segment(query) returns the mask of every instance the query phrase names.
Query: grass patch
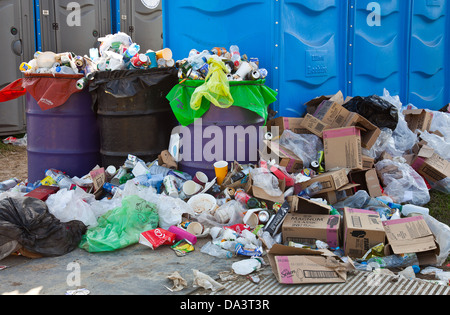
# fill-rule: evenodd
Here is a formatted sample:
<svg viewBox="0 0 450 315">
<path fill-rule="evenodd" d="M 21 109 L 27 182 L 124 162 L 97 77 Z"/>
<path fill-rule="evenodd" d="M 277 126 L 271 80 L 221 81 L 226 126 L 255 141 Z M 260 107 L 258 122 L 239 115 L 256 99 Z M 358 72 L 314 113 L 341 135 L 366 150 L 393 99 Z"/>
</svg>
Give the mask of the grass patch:
<svg viewBox="0 0 450 315">
<path fill-rule="evenodd" d="M 445 224 L 450 226 L 450 194 L 446 194 L 441 192 L 430 190 L 431 201 L 427 206 L 430 210 L 430 215 L 439 221 Z"/>
</svg>

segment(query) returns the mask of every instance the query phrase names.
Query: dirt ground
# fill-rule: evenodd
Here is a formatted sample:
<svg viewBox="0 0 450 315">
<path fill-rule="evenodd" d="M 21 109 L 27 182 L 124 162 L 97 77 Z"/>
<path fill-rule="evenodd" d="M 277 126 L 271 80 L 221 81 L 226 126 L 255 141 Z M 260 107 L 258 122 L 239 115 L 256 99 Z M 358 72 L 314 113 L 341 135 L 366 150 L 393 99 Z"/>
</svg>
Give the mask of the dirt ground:
<svg viewBox="0 0 450 315">
<path fill-rule="evenodd" d="M 14 147 L 13 149 L 6 151 L 0 151 L 0 181 L 4 181 L 13 178 L 17 178 L 22 181 L 28 180 L 28 165 L 27 152 L 26 148 L 20 147 Z"/>
</svg>

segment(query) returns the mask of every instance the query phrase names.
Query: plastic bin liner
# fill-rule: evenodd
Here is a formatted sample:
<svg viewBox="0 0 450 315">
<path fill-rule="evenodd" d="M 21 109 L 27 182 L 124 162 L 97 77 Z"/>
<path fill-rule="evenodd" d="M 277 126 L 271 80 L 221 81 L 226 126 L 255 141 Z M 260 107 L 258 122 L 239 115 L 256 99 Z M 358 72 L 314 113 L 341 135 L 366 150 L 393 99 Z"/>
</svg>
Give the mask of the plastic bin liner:
<svg viewBox="0 0 450 315">
<path fill-rule="evenodd" d="M 145 89 L 156 86 L 162 90 L 166 90 L 170 91 L 174 86 L 178 84 L 178 78 L 176 68 L 152 68 L 154 69 L 136 70 L 127 70 L 107 71 L 95 72 L 90 80 L 89 89 L 91 93 L 95 91 L 100 87 L 104 88 L 105 92 L 117 98 L 128 98 L 133 97 Z M 96 101 L 96 93 L 93 93 L 94 104 Z"/>
<path fill-rule="evenodd" d="M 11 100 L 16 99 L 26 94 L 26 90 L 24 89 L 22 85 L 23 83 L 23 79 L 18 79 L 5 87 L 1 90 L 0 91 L 0 102 L 6 102 Z"/>
<path fill-rule="evenodd" d="M 268 115 L 268 106 L 276 101 L 278 93 L 274 91 L 265 85 L 266 80 L 259 80 L 257 81 L 230 81 L 230 91 L 235 103 L 231 106 L 236 106 L 247 109 L 256 113 L 262 117 L 267 121 Z M 196 80 L 190 80 L 179 84 L 172 89 L 167 98 L 177 119 L 181 125 L 185 127 L 190 125 L 203 116 L 210 108 L 212 103 L 204 97 L 200 107 L 197 111 L 191 108 L 191 100 L 196 89 L 203 85 L 206 81 Z"/>
<path fill-rule="evenodd" d="M 110 211 L 98 219 L 98 226 L 87 231 L 80 244 L 80 248 L 92 253 L 99 252 L 109 252 L 124 248 L 134 244 L 138 243 L 140 234 L 147 231 L 152 230 L 157 228 L 159 223 L 159 217 L 157 207 L 155 204 L 146 201 L 138 196 L 132 195 L 124 198 L 122 202 L 122 206 Z"/>
<path fill-rule="evenodd" d="M 76 85 L 77 81 L 84 77 L 81 75 L 71 75 L 31 74 L 26 74 L 23 80 L 23 88 L 25 88 L 28 93 L 30 93 L 37 102 L 40 108 L 44 111 L 58 107 L 66 103 L 72 94 L 80 92 Z"/>
<path fill-rule="evenodd" d="M 60 222 L 55 216 L 50 213 L 46 204 L 38 199 L 32 198 L 18 197 L 20 198 L 6 198 L 0 201 L 0 248 L 7 243 L 15 241 L 28 251 L 34 253 L 39 254 L 45 257 L 51 257 L 62 256 L 76 249 L 81 240 L 82 236 L 86 231 L 86 226 L 80 221 L 73 221 L 65 223 Z"/>
<path fill-rule="evenodd" d="M 343 106 L 350 111 L 355 112 L 367 119 L 375 125 L 380 128 L 388 128 L 394 131 L 397 127 L 399 119 L 399 112 L 397 107 L 381 97 L 376 95 L 366 97 L 361 97 L 359 96 L 355 97 L 345 104 Z"/>
</svg>

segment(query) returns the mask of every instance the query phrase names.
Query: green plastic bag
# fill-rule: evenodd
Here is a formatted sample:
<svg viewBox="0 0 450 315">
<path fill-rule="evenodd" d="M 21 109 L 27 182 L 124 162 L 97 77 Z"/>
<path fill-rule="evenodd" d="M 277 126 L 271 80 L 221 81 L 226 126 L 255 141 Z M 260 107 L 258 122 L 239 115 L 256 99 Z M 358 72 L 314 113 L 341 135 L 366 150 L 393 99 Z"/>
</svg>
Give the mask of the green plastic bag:
<svg viewBox="0 0 450 315">
<path fill-rule="evenodd" d="M 261 116 L 267 121 L 268 115 L 268 109 L 269 105 L 277 101 L 277 97 L 278 93 L 265 85 L 266 80 L 260 80 L 256 81 L 229 81 L 231 94 L 234 100 L 233 106 L 244 108 L 254 112 Z M 204 116 L 210 108 L 212 104 L 209 100 L 203 97 L 199 110 L 193 110 L 190 105 L 192 97 L 197 88 L 204 84 L 204 81 L 198 80 L 188 80 L 174 87 L 167 96 L 174 114 L 180 124 L 185 127 L 191 125 L 198 119 Z"/>
<path fill-rule="evenodd" d="M 100 252 L 109 252 L 124 248 L 134 244 L 138 243 L 139 239 L 141 233 L 158 228 L 159 218 L 156 204 L 148 202 L 141 198 L 133 195 L 124 198 L 122 202 L 122 206 L 112 210 L 107 213 L 98 220 L 99 225 L 95 228 L 89 229 L 83 237 L 79 247 L 91 253 Z"/>
<path fill-rule="evenodd" d="M 229 82 L 226 75 L 227 69 L 224 62 L 211 58 L 208 60 L 209 68 L 209 73 L 205 79 L 205 83 L 196 89 L 192 96 L 190 104 L 191 108 L 196 111 L 201 109 L 202 99 L 205 98 L 216 106 L 222 108 L 228 108 L 232 106 L 234 102 L 234 100 L 231 94 Z"/>
</svg>

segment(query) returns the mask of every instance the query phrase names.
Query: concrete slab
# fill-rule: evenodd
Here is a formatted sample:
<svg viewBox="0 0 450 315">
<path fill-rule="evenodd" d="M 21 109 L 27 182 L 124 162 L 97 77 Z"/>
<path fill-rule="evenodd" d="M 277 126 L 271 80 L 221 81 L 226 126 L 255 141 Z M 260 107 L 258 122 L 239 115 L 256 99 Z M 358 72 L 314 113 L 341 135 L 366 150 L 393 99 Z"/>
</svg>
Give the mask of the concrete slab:
<svg viewBox="0 0 450 315">
<path fill-rule="evenodd" d="M 139 244 L 117 251 L 109 253 L 88 253 L 80 248 L 62 257 L 31 260 L 23 257 L 11 256 L 1 261 L 0 265 L 8 266 L 8 268 L 0 271 L 0 294 L 23 294 L 54 295 L 65 295 L 66 291 L 81 288 L 86 288 L 94 295 L 188 295 L 198 289 L 193 287 L 194 274 L 192 270 L 196 269 L 216 279 L 218 274 L 223 271 L 230 271 L 232 263 L 243 258 L 220 259 L 201 253 L 200 249 L 210 239 L 202 239 L 195 246 L 196 250 L 184 257 L 178 257 L 169 246 L 161 247 L 154 251 L 149 248 Z M 166 287 L 172 288 L 174 283 L 166 278 L 177 270 L 188 283 L 188 288 L 178 293 L 169 291 Z M 74 287 L 72 281 L 80 279 L 79 284 Z"/>
</svg>

